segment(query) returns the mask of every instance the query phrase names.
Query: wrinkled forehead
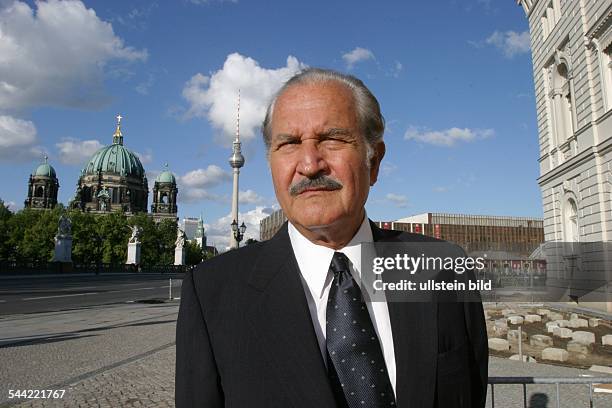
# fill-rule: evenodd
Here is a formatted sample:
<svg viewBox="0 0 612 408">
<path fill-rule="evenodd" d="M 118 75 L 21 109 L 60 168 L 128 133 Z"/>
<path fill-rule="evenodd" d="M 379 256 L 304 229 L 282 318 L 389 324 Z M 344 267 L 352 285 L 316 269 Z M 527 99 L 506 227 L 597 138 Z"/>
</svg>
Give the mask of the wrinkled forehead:
<svg viewBox="0 0 612 408">
<path fill-rule="evenodd" d="M 344 84 L 329 80 L 320 82 L 301 84 L 295 84 L 283 90 L 276 99 L 272 108 L 271 123 L 272 137 L 279 126 L 283 127 L 291 123 L 297 123 L 314 121 L 323 126 L 326 122 L 342 122 L 353 125 L 357 122 L 357 112 L 352 91 Z"/>
</svg>

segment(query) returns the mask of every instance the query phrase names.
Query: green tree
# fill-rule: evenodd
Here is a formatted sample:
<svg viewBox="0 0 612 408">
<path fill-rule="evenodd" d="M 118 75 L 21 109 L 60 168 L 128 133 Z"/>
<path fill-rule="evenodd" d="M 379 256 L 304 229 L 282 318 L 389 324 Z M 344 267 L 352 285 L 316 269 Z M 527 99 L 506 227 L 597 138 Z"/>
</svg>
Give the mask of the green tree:
<svg viewBox="0 0 612 408">
<path fill-rule="evenodd" d="M 96 216 L 99 234 L 102 239 L 102 262 L 116 265 L 125 263 L 127 256 L 127 246 L 130 235 L 126 214 L 118 211 L 103 215 Z"/>
<path fill-rule="evenodd" d="M 174 256 L 175 244 L 177 233 L 177 224 L 176 220 L 164 219 L 157 224 L 158 232 L 158 246 L 162 249 L 159 254 L 158 265 L 172 265 L 174 262 Z"/>
<path fill-rule="evenodd" d="M 52 260 L 54 249 L 54 238 L 57 232 L 59 216 L 64 210 L 63 206 L 58 206 L 52 210 L 41 210 L 25 209 L 20 211 L 10 218 L 9 222 L 10 228 L 10 237 L 9 241 L 13 249 L 13 259 L 19 262 L 26 262 L 43 263 Z"/>
<path fill-rule="evenodd" d="M 185 241 L 186 259 L 186 265 L 196 265 L 200 263 L 205 257 L 205 253 L 200 246 L 196 241 Z"/>
<path fill-rule="evenodd" d="M 9 208 L 5 205 L 3 200 L 0 199 L 0 260 L 9 260 L 12 254 L 13 249 L 10 243 L 10 220 L 13 215 Z"/>
<path fill-rule="evenodd" d="M 103 261 L 103 243 L 105 237 L 101 236 L 99 223 L 101 223 L 100 217 L 95 215 L 77 210 L 73 210 L 68 214 L 72 222 L 72 234 L 73 238 L 72 257 L 74 263 L 85 264 L 98 263 Z"/>
</svg>

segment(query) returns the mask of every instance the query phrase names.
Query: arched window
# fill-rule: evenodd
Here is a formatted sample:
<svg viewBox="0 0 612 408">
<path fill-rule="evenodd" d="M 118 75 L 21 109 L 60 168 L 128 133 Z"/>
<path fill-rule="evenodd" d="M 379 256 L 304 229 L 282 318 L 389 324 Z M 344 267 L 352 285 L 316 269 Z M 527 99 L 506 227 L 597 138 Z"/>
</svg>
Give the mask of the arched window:
<svg viewBox="0 0 612 408">
<path fill-rule="evenodd" d="M 44 193 L 44 188 L 43 186 L 39 186 L 35 188 L 35 197 L 43 197 Z"/>
<path fill-rule="evenodd" d="M 167 193 L 163 193 L 161 197 L 161 202 L 164 204 L 168 204 L 168 197 Z"/>
</svg>

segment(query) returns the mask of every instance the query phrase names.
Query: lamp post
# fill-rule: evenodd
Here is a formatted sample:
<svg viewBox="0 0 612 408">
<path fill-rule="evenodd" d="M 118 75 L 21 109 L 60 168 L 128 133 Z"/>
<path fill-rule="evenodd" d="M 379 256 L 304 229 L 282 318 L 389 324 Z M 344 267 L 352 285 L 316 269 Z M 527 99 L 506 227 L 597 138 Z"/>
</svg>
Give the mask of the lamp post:
<svg viewBox="0 0 612 408">
<path fill-rule="evenodd" d="M 235 239 L 236 243 L 236 248 L 238 247 L 240 242 L 243 240 L 246 229 L 247 228 L 243 221 L 239 228 L 238 223 L 235 218 L 231 224 L 231 228 L 233 233 L 233 238 Z"/>
</svg>

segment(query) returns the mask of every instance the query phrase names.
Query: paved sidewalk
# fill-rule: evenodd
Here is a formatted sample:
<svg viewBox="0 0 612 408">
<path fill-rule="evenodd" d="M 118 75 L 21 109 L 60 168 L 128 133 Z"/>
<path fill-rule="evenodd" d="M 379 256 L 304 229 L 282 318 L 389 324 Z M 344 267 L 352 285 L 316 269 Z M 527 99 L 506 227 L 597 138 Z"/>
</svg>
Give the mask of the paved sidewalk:
<svg viewBox="0 0 612 408">
<path fill-rule="evenodd" d="M 176 316 L 178 304 L 178 300 L 173 302 L 158 304 L 126 303 L 122 304 L 94 306 L 71 310 L 20 315 L 0 316 L 0 347 L 16 343 L 22 343 L 39 339 L 59 339 L 67 337 L 74 337 L 80 333 L 92 332 L 105 327 L 118 327 L 125 324 L 163 317 Z"/>
</svg>

